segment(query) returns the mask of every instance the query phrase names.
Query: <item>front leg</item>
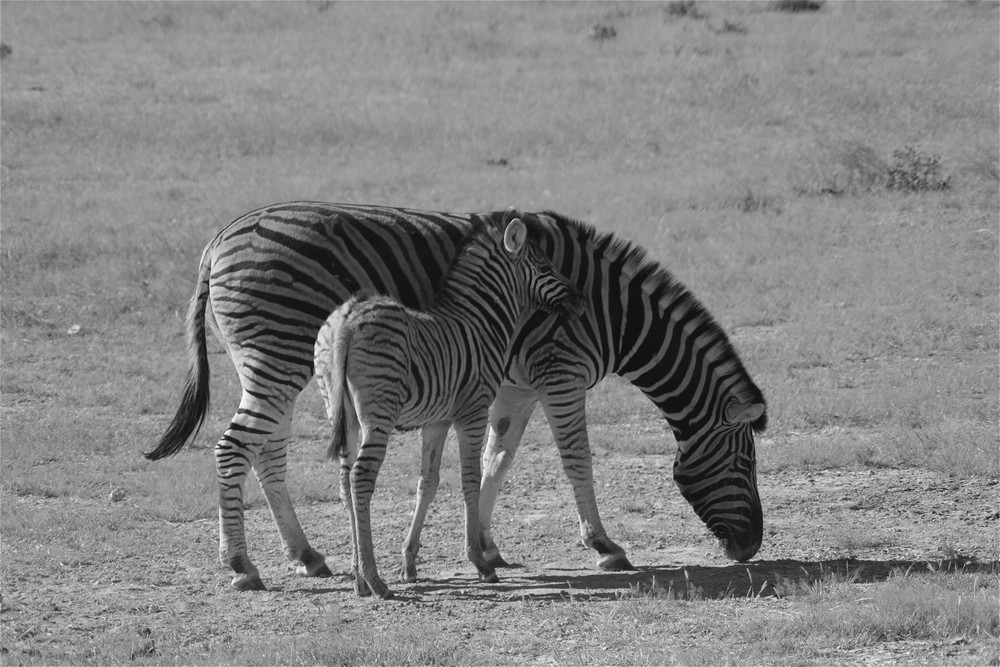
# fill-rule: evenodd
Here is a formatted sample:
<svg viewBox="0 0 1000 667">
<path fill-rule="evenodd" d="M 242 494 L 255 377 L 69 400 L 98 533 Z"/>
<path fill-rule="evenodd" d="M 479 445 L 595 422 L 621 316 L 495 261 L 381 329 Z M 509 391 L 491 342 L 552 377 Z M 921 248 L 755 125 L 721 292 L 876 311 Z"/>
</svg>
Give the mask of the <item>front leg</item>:
<svg viewBox="0 0 1000 667">
<path fill-rule="evenodd" d="M 410 526 L 402 548 L 402 559 L 401 582 L 414 582 L 417 578 L 416 558 L 420 545 L 420 537 L 427 510 L 435 496 L 439 485 L 441 456 L 450 422 L 440 422 L 424 426 L 422 430 L 422 466 L 417 488 L 417 499 Z"/>
<path fill-rule="evenodd" d="M 471 418 L 461 421 L 456 421 L 455 428 L 459 444 L 462 488 L 465 502 L 466 537 L 466 554 L 477 570 L 481 581 L 495 584 L 498 580 L 494 566 L 488 563 L 484 556 L 480 540 L 479 513 L 481 473 L 480 458 L 488 417 L 488 408 L 484 408 Z"/>
<path fill-rule="evenodd" d="M 579 518 L 581 539 L 585 545 L 596 550 L 599 554 L 598 565 L 604 571 L 634 570 L 623 549 L 608 537 L 601 521 L 594 491 L 592 461 L 586 422 L 586 389 L 580 388 L 569 391 L 562 387 L 558 392 L 540 392 L 539 397 L 558 448 L 564 471 L 572 486 Z"/>
</svg>

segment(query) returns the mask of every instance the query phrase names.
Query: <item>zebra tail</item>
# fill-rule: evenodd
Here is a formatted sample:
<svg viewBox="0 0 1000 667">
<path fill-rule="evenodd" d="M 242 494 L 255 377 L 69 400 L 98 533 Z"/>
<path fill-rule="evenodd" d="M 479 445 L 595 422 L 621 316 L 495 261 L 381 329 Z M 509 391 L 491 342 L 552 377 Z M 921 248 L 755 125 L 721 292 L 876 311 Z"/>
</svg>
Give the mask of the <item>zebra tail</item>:
<svg viewBox="0 0 1000 667">
<path fill-rule="evenodd" d="M 332 374 L 329 390 L 332 433 L 331 441 L 327 453 L 327 459 L 334 460 L 348 455 L 347 437 L 346 404 L 347 393 L 346 388 L 347 382 L 346 371 L 347 354 L 351 338 L 349 328 L 346 324 L 347 315 L 354 302 L 352 301 L 341 309 L 339 322 L 335 329 L 333 345 Z"/>
<path fill-rule="evenodd" d="M 187 345 L 189 356 L 187 375 L 180 405 L 167 430 L 152 451 L 144 452 L 145 459 L 156 460 L 174 455 L 181 450 L 186 443 L 196 435 L 206 417 L 209 401 L 209 368 L 206 344 L 205 315 L 209 294 L 210 261 L 207 247 L 200 264 L 196 292 L 190 302 L 186 320 Z"/>
</svg>

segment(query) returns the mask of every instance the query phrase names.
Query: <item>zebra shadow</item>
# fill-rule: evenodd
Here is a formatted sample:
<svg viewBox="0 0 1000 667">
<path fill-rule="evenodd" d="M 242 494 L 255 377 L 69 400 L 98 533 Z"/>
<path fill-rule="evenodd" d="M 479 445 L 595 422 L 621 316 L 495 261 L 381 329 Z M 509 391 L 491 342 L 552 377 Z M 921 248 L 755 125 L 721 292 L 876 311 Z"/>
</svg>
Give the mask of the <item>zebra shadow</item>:
<svg viewBox="0 0 1000 667">
<path fill-rule="evenodd" d="M 548 569 L 538 573 L 517 573 L 507 569 L 498 584 L 477 584 L 467 577 L 431 578 L 407 586 L 405 591 L 399 591 L 405 597 L 472 598 L 504 602 L 535 601 L 593 601 L 651 597 L 695 600 L 743 597 L 783 597 L 824 582 L 875 583 L 887 580 L 897 573 L 934 572 L 957 573 L 986 573 L 996 576 L 1000 571 L 1000 561 L 979 562 L 973 559 L 959 557 L 945 560 L 866 560 L 862 559 L 804 560 L 785 559 L 756 561 L 722 566 L 649 566 L 626 572 L 598 572 L 582 569 Z"/>
</svg>

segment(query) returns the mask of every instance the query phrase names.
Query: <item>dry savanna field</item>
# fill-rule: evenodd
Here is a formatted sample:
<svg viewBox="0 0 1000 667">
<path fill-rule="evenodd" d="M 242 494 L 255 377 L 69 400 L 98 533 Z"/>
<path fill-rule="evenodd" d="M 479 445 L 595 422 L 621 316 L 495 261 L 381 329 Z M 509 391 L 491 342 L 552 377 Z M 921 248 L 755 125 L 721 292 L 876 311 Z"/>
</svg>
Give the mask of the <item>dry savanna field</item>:
<svg viewBox="0 0 1000 667">
<path fill-rule="evenodd" d="M 0 3 L 0 314 L 0 663 L 13 665 L 100 664 L 979 665 L 1000 663 L 998 389 L 1000 19 L 997 2 L 781 2 L 752 3 L 186 3 Z M 217 557 L 217 494 L 212 447 L 234 413 L 240 390 L 222 347 L 211 341 L 212 407 L 199 437 L 176 457 L 153 463 L 142 457 L 164 431 L 180 399 L 185 362 L 183 319 L 201 249 L 226 222 L 255 207 L 296 199 L 395 205 L 436 210 L 553 209 L 640 244 L 695 292 L 722 325 L 769 402 L 769 428 L 756 442 L 765 542 L 755 558 L 743 565 L 726 560 L 670 478 L 675 445 L 661 416 L 629 383 L 610 377 L 587 397 L 597 499 L 610 537 L 625 547 L 635 572 L 602 572 L 579 540 L 575 508 L 546 423 L 535 414 L 495 512 L 494 535 L 509 562 L 498 584 L 481 585 L 463 554 L 461 498 L 454 441 L 446 446 L 441 490 L 429 514 L 416 584 L 391 583 L 395 600 L 358 599 L 348 576 L 350 540 L 332 466 L 323 460 L 329 431 L 313 384 L 298 401 L 290 457 L 290 485 L 305 531 L 335 572 L 332 578 L 302 579 L 286 564 L 272 519 L 255 482 L 248 484 L 246 519 L 250 550 L 269 591 L 236 593 Z M 389 450 L 374 499 L 375 546 L 382 574 L 393 573 L 415 491 L 420 449 L 413 434 L 402 434 Z"/>
</svg>

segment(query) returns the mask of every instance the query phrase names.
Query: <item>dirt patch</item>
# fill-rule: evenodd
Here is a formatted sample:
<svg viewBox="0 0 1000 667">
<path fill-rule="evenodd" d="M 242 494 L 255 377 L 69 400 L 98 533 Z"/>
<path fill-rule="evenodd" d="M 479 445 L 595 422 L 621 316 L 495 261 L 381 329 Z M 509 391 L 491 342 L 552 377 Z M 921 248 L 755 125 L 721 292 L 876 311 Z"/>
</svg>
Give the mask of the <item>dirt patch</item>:
<svg viewBox="0 0 1000 667">
<path fill-rule="evenodd" d="M 141 555 L 141 548 L 112 559 L 81 557 L 27 568 L 15 554 L 5 554 L 2 623 L 3 662 L 60 662 L 68 656 L 108 656 L 106 643 L 117 640 L 121 660 L 144 659 L 154 663 L 197 648 L 217 657 L 220 646 L 244 641 L 356 628 L 436 627 L 442 636 L 462 640 L 489 635 L 494 657 L 516 662 L 537 661 L 541 655 L 503 655 L 504 636 L 539 631 L 535 612 L 561 603 L 611 601 L 655 584 L 714 598 L 775 595 L 773 585 L 779 578 L 816 580 L 828 571 L 855 573 L 859 584 L 884 580 L 895 569 L 926 568 L 946 558 L 946 567 L 980 568 L 997 559 L 998 487 L 995 480 L 952 478 L 920 470 L 784 471 L 760 476 L 765 515 L 765 543 L 755 560 L 735 565 L 719 553 L 712 538 L 672 485 L 669 456 L 601 457 L 597 463 L 598 497 L 610 535 L 624 546 L 637 571 L 606 574 L 596 569 L 594 553 L 580 546 L 568 487 L 548 448 L 526 444 L 497 508 L 495 535 L 506 558 L 522 567 L 500 570 L 500 584 L 480 585 L 462 553 L 462 513 L 457 480 L 446 475 L 425 529 L 417 584 L 396 583 L 400 547 L 412 501 L 408 471 L 387 461 L 376 495 L 375 537 L 380 569 L 397 598 L 386 602 L 356 599 L 348 573 L 349 539 L 340 503 L 300 505 L 300 518 L 315 547 L 324 553 L 336 576 L 325 579 L 299 579 L 284 562 L 269 512 L 261 506 L 246 512 L 252 554 L 270 591 L 239 594 L 228 588 L 229 574 L 217 564 L 214 519 L 176 525 L 141 516 L 128 527 L 137 545 L 167 535 L 168 552 Z M 917 642 L 908 648 L 901 643 L 857 656 L 846 649 L 837 659 L 875 664 L 978 656 L 983 647 L 929 646 Z M 11 498 L 20 511 L 66 512 L 66 499 Z M 109 501 L 101 512 L 137 511 Z M 545 631 L 558 638 L 560 630 L 550 622 Z"/>
</svg>

